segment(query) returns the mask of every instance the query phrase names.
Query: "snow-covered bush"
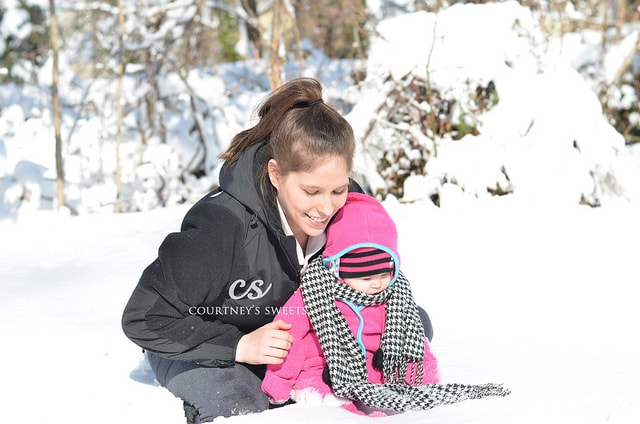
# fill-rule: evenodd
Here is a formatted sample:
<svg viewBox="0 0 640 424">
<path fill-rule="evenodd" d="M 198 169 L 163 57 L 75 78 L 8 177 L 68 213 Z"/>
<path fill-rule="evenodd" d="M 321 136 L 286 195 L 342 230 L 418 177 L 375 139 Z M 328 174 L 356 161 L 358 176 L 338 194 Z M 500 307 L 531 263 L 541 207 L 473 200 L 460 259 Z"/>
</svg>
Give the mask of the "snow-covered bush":
<svg viewBox="0 0 640 424">
<path fill-rule="evenodd" d="M 373 119 L 363 141 L 375 151 L 379 152 L 376 169 L 387 184 L 377 189 L 375 193 L 384 197 L 390 193 L 398 198 L 404 197 L 404 181 L 411 175 L 425 175 L 428 161 L 433 157 L 437 157 L 439 141 L 443 139 L 458 140 L 469 134 L 478 135 L 478 115 L 488 110 L 499 102 L 493 81 L 489 82 L 486 87 L 478 86 L 467 91 L 468 98 L 446 98 L 424 78 L 410 73 L 396 82 L 390 75 L 387 84 L 388 92 Z"/>
<path fill-rule="evenodd" d="M 604 95 L 605 112 L 610 122 L 625 138 L 627 144 L 640 143 L 640 68 L 638 70 L 627 72 L 622 76 L 621 84 L 609 87 Z M 638 53 L 640 63 L 640 52 L 639 55 Z"/>
<path fill-rule="evenodd" d="M 362 141 L 358 165 L 370 190 L 384 197 L 390 193 L 405 202 L 427 198 L 440 205 L 443 190 L 456 186 L 462 195 L 478 198 L 510 194 L 545 203 L 564 202 L 597 206 L 607 199 L 624 197 L 624 191 L 613 168 L 625 140 L 607 121 L 596 94 L 575 68 L 580 68 L 578 58 L 566 57 L 542 31 L 531 11 L 511 1 L 498 4 L 454 6 L 436 14 L 420 12 L 401 16 L 382 22 L 372 42 L 367 71 L 367 83 L 380 93 L 354 109 L 352 120 L 368 117 L 369 125 L 356 128 Z M 446 30 L 465 27 L 461 33 Z"/>
</svg>

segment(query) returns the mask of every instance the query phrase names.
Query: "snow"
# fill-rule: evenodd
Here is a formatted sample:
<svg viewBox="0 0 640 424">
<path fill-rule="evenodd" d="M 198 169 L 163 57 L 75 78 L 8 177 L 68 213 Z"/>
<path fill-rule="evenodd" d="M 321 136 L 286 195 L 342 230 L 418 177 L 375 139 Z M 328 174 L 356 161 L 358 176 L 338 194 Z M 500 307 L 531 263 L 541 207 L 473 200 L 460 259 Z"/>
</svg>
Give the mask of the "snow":
<svg viewBox="0 0 640 424">
<path fill-rule="evenodd" d="M 385 203 L 399 225 L 400 246 L 405 268 L 420 304 L 430 312 L 435 328 L 433 348 L 441 363 L 444 381 L 471 383 L 501 382 L 514 392 L 507 398 L 477 400 L 380 419 L 384 422 L 510 423 L 569 422 L 592 423 L 637 423 L 640 416 L 640 365 L 638 361 L 637 325 L 640 315 L 636 304 L 637 254 L 627 243 L 640 237 L 636 208 L 532 207 L 506 201 L 440 209 L 422 204 Z M 157 246 L 167 232 L 175 231 L 187 207 L 172 207 L 143 213 L 70 217 L 43 213 L 21 215 L 15 223 L 3 221 L 0 232 L 4 241 L 0 247 L 0 265 L 3 275 L 0 297 L 0 327 L 5 341 L 0 355 L 4 364 L 1 421 L 69 422 L 182 422 L 180 401 L 155 384 L 139 350 L 123 336 L 119 324 L 121 311 L 142 269 L 153 260 Z M 327 405 L 296 405 L 261 414 L 261 422 L 368 422 L 369 418 L 358 417 Z M 255 422 L 256 416 L 221 420 L 229 423 Z"/>
<path fill-rule="evenodd" d="M 640 239 L 640 149 L 626 145 L 605 119 L 589 83 L 575 70 L 596 54 L 597 40 L 568 36 L 560 43 L 537 48 L 540 36 L 527 11 L 512 1 L 493 5 L 457 5 L 436 16 L 421 12 L 384 21 L 379 30 L 387 37 L 373 47 L 367 78 L 357 90 L 344 85 L 340 63 L 317 62 L 328 94 L 357 101 L 347 117 L 361 136 L 385 91 L 377 76 L 385 72 L 423 72 L 426 51 L 433 45 L 432 77 L 441 89 L 462 90 L 470 81 L 495 81 L 501 102 L 481 117 L 482 133 L 456 141 L 444 140 L 427 176 L 413 176 L 408 180 L 405 199 L 388 198 L 383 202 L 398 224 L 403 268 L 412 283 L 418 303 L 429 311 L 436 331 L 432 347 L 441 364 L 443 382 L 476 383 L 504 383 L 513 393 L 508 397 L 477 400 L 378 419 L 381 423 L 640 423 L 640 366 L 637 333 L 640 311 L 636 304 L 638 278 L 636 241 Z M 33 102 L 40 94 L 21 96 L 16 87 L 1 86 L 0 97 L 5 105 L 0 116 L 0 240 L 0 333 L 3 337 L 0 361 L 4 364 L 0 422 L 88 423 L 143 422 L 162 424 L 184 422 L 181 402 L 156 384 L 139 348 L 126 339 L 120 328 L 120 314 L 144 267 L 155 258 L 157 248 L 167 233 L 177 230 L 190 202 L 159 208 L 141 192 L 137 194 L 141 212 L 113 215 L 105 209 L 105 194 L 114 190 L 110 179 L 71 186 L 79 212 L 79 216 L 52 212 L 46 198 L 54 190 L 50 176 L 52 152 L 36 142 L 50 135 L 50 116 Z M 190 84 L 212 103 L 225 126 L 207 130 L 212 140 L 224 140 L 248 125 L 252 109 L 265 92 L 256 89 L 265 78 L 253 74 L 250 62 L 241 79 L 238 66 L 190 75 Z M 73 157 L 70 175 L 77 181 L 94 176 L 112 159 L 99 158 L 110 142 L 94 117 L 80 123 L 69 143 L 86 154 Z M 365 423 L 372 419 L 314 402 L 260 413 L 260 422 Z M 371 185 L 383 184 L 371 169 L 371 157 L 361 148 L 355 165 Z M 496 198 L 487 194 L 486 187 L 504 179 L 500 167 L 507 169 L 514 193 Z M 166 146 L 146 153 L 160 155 L 166 168 L 179 176 L 176 151 Z M 632 33 L 610 52 L 607 63 L 620 63 L 633 41 Z M 173 137 L 179 141 L 185 116 L 172 116 Z M 592 208 L 578 203 L 581 195 L 597 196 L 602 207 Z M 256 415 L 217 420 L 234 424 L 256 422 Z M 440 193 L 440 207 L 436 207 L 425 194 L 436 188 Z M 152 166 L 140 184 L 153 186 L 156 182 Z M 207 180 L 191 184 L 194 192 L 206 192 Z M 616 180 L 609 191 L 602 191 L 606 177 Z M 470 28 L 474 37 L 463 39 L 460 27 Z M 167 89 L 180 86 L 178 81 L 167 81 Z M 33 201 L 20 201 L 26 189 Z M 189 156 L 188 138 L 180 148 Z M 102 140 L 97 145 L 79 140 Z"/>
</svg>

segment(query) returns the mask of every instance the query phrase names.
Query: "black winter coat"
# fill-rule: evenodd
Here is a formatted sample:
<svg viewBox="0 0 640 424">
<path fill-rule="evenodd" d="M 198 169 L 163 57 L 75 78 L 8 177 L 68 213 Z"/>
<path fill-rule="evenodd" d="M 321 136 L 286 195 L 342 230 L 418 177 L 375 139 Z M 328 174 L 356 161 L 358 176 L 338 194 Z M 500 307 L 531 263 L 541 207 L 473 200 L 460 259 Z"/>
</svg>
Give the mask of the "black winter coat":
<svg viewBox="0 0 640 424">
<path fill-rule="evenodd" d="M 278 310 L 298 287 L 300 267 L 296 256 L 296 242 L 293 236 L 284 236 L 277 209 L 267 208 L 258 195 L 254 174 L 258 164 L 267 160 L 265 144 L 261 143 L 248 149 L 235 163 L 224 167 L 220 175 L 220 188 L 210 193 L 195 204 L 185 215 L 180 232 L 169 234 L 159 248 L 158 258 L 145 269 L 123 313 L 122 324 L 125 333 L 135 344 L 162 357 L 184 360 L 215 367 L 228 366 L 234 363 L 236 347 L 240 337 L 271 321 Z"/>
</svg>

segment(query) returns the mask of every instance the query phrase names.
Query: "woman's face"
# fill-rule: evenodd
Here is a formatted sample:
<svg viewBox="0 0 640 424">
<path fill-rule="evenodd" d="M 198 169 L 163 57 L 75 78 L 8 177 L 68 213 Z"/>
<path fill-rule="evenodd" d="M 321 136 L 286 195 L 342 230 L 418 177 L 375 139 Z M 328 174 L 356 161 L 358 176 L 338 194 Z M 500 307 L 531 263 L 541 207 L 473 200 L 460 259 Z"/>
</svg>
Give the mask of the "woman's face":
<svg viewBox="0 0 640 424">
<path fill-rule="evenodd" d="M 319 160 L 318 165 L 311 171 L 291 172 L 285 175 L 280 173 L 277 161 L 270 159 L 268 166 L 269 176 L 272 184 L 277 190 L 277 197 L 289 225 L 298 242 L 304 247 L 309 236 L 317 236 L 324 232 L 328 223 L 335 213 L 345 204 L 349 183 L 349 171 L 345 160 L 340 157 L 330 157 L 325 159 Z"/>
</svg>

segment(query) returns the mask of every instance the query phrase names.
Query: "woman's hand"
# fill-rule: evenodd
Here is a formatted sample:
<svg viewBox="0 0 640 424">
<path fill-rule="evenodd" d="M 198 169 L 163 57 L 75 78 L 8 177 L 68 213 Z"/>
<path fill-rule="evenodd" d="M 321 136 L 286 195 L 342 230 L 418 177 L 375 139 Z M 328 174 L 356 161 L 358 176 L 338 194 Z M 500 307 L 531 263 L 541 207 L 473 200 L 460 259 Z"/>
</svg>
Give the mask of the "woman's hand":
<svg viewBox="0 0 640 424">
<path fill-rule="evenodd" d="M 241 337 L 236 348 L 236 362 L 246 363 L 254 365 L 263 364 L 281 364 L 287 355 L 293 341 L 293 337 L 287 332 L 293 326 L 281 320 L 277 320 L 261 327 Z"/>
</svg>

